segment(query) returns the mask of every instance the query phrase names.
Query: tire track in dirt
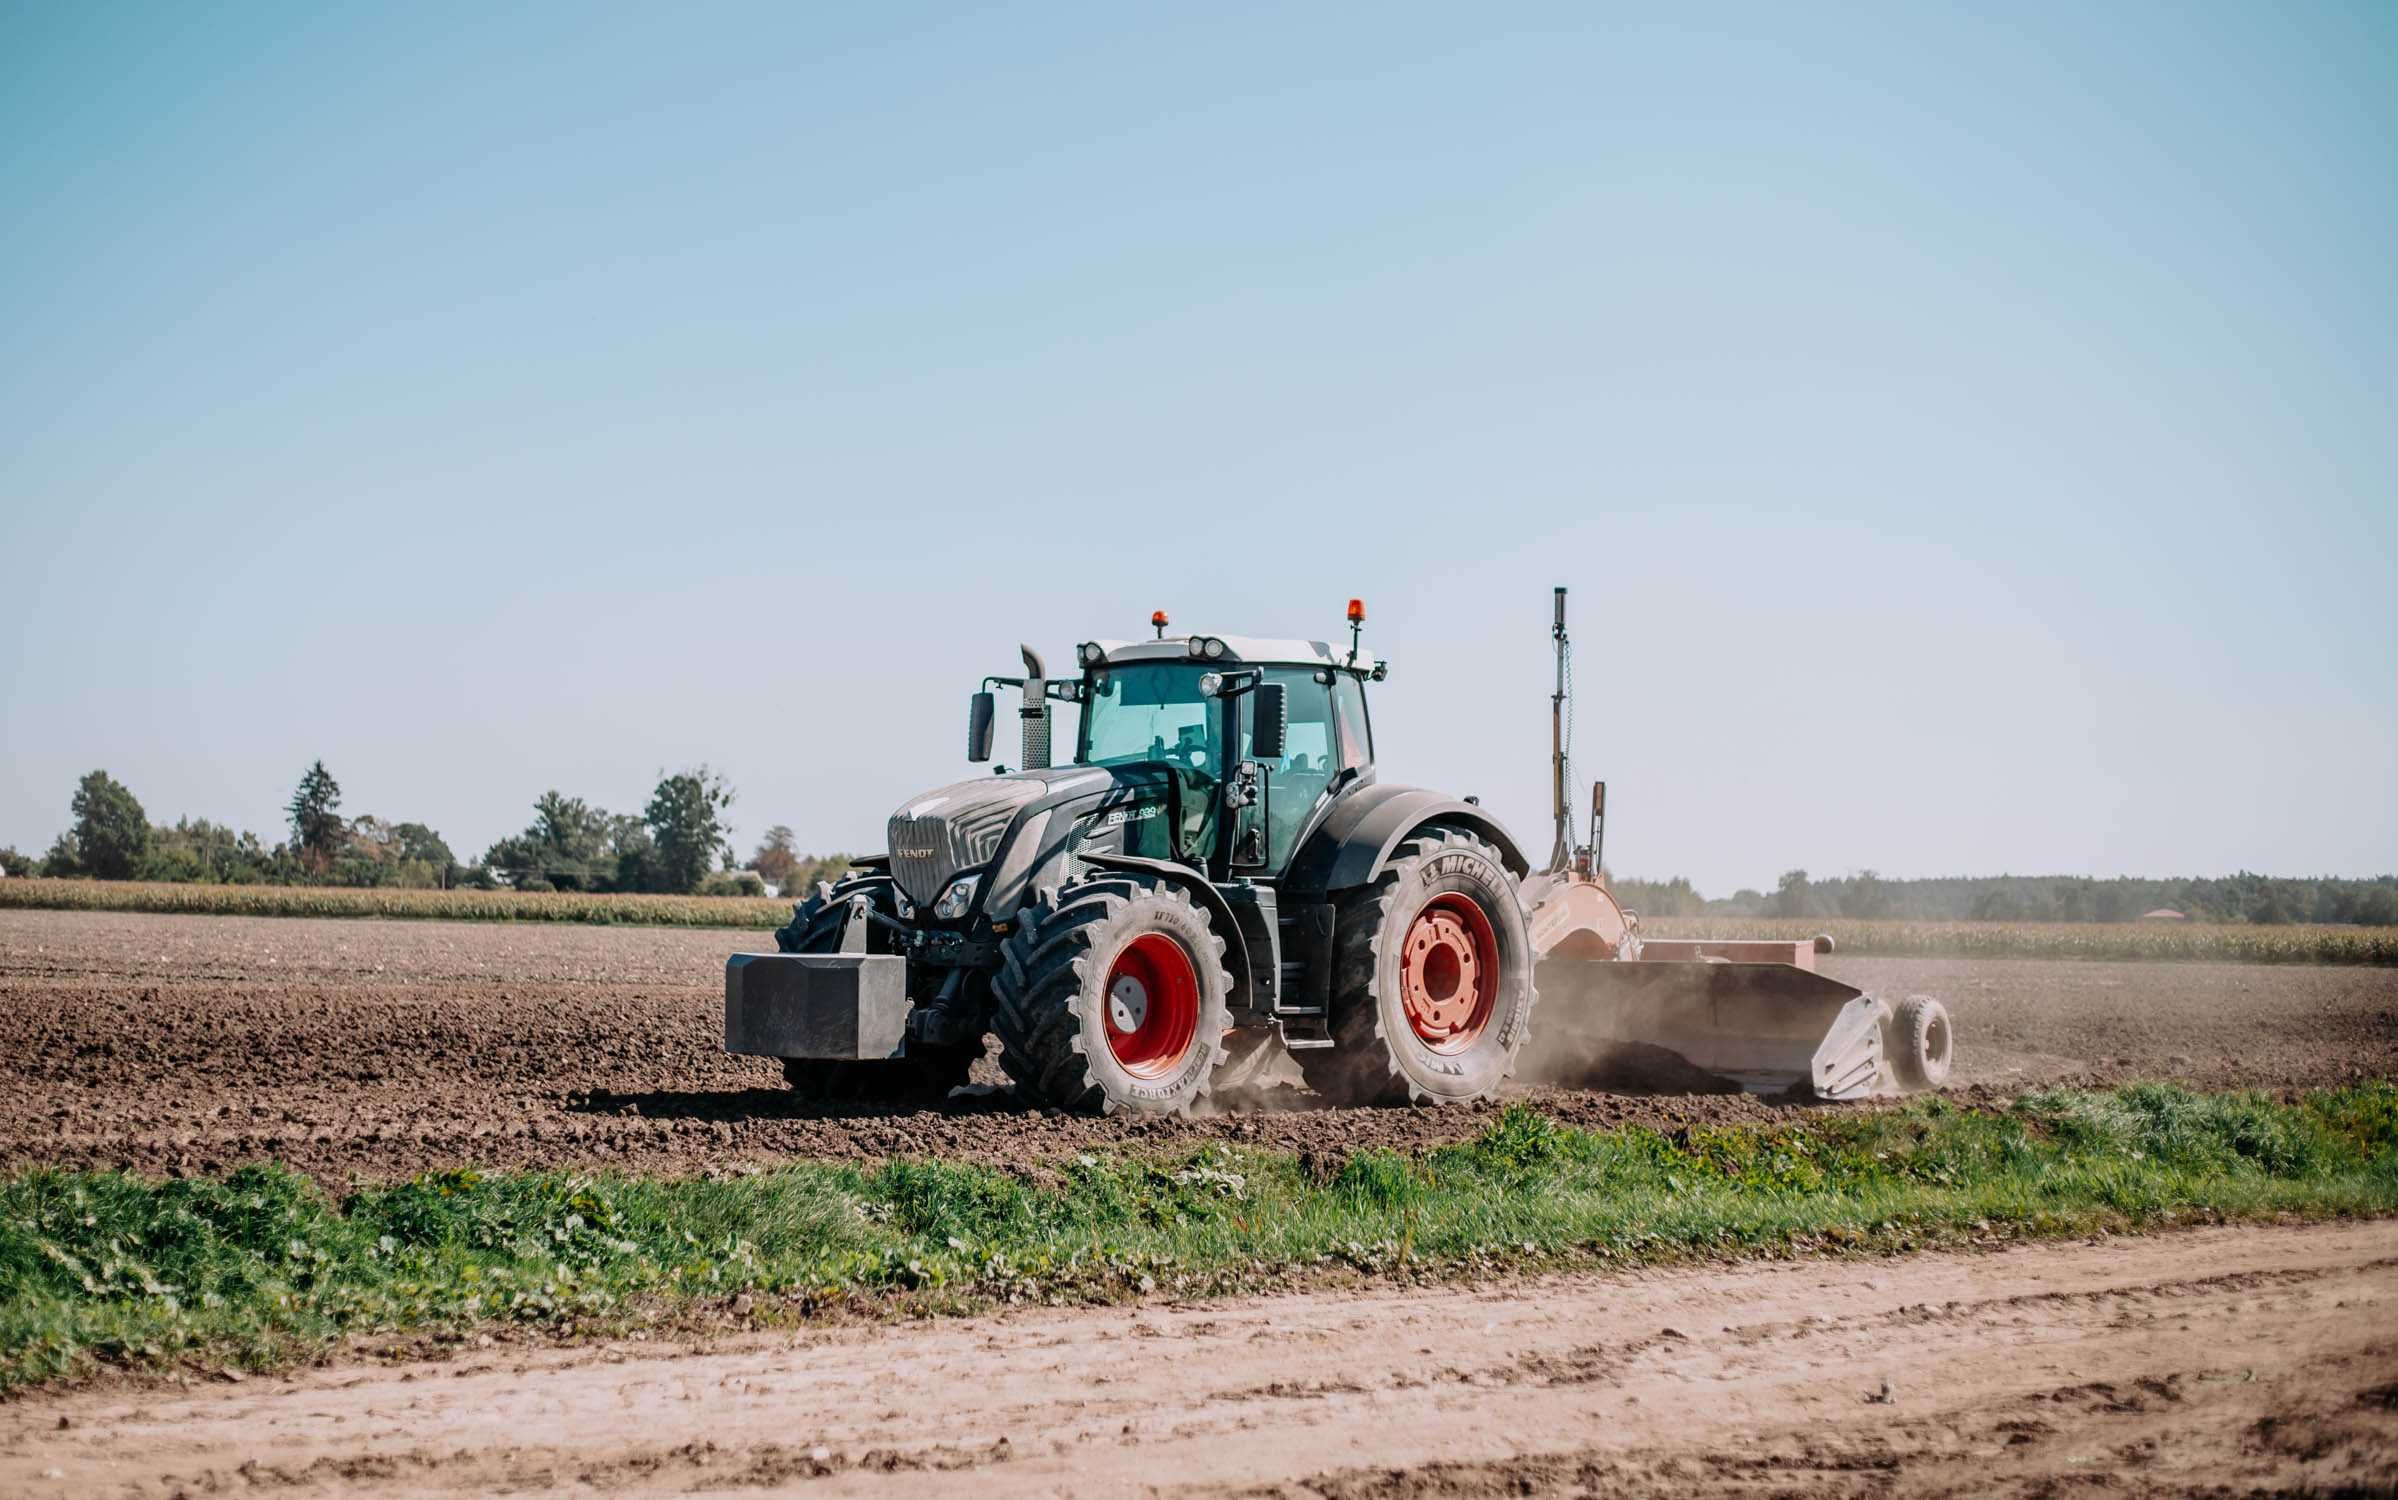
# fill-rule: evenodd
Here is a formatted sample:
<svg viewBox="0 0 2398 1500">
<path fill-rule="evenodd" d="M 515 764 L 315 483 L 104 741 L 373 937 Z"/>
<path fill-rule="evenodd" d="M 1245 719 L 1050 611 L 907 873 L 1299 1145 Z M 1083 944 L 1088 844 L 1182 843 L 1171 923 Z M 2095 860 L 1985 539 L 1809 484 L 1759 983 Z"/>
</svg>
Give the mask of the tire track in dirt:
<svg viewBox="0 0 2398 1500">
<path fill-rule="evenodd" d="M 827 1495 L 1239 1494 L 1308 1500 L 1535 1493 L 1648 1495 L 2042 1493 L 2106 1478 L 2145 1492 L 2390 1486 L 2398 1468 L 2398 1222 L 2227 1230 L 2003 1250 L 1551 1278 L 1497 1287 L 1331 1293 L 1191 1305 L 1021 1312 L 1000 1317 L 744 1338 L 695 1351 L 627 1345 L 530 1355 L 484 1351 L 467 1364 L 317 1370 L 286 1379 L 33 1397 L 0 1407 L 0 1492 L 170 1494 L 274 1489 L 297 1494 L 796 1490 Z"/>
</svg>

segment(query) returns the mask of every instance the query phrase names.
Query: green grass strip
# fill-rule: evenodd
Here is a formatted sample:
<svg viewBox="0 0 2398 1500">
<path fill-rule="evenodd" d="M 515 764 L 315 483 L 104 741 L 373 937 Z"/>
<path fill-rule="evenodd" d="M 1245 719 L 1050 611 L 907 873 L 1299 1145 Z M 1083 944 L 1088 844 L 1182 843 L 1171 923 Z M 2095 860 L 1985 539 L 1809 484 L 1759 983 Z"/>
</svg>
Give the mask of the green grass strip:
<svg viewBox="0 0 2398 1500">
<path fill-rule="evenodd" d="M 1084 1156 L 1024 1171 L 910 1159 L 870 1167 L 807 1163 L 730 1181 L 445 1172 L 335 1197 L 276 1165 L 249 1166 L 221 1179 L 152 1182 L 116 1173 L 32 1171 L 0 1183 L 0 1388 L 82 1374 L 104 1365 L 275 1365 L 315 1355 L 340 1338 L 448 1338 L 503 1324 L 546 1336 L 718 1317 L 742 1293 L 747 1314 L 773 1322 L 834 1306 L 949 1311 L 1002 1303 L 1257 1290 L 1325 1274 L 1436 1277 L 1540 1266 L 1644 1264 L 1699 1257 L 1884 1250 L 1959 1241 L 2065 1235 L 2205 1219 L 2367 1215 L 2398 1211 L 2398 1085 L 2378 1082 L 2281 1101 L 2257 1094 L 2202 1095 L 2163 1085 L 2030 1094 L 2004 1110 L 1965 1110 L 1934 1098 L 1883 1114 L 1838 1114 L 1775 1128 L 1584 1132 L 1516 1107 L 1471 1143 L 1410 1155 L 1366 1151 L 1329 1165 L 1218 1144 L 1176 1155 Z"/>
</svg>

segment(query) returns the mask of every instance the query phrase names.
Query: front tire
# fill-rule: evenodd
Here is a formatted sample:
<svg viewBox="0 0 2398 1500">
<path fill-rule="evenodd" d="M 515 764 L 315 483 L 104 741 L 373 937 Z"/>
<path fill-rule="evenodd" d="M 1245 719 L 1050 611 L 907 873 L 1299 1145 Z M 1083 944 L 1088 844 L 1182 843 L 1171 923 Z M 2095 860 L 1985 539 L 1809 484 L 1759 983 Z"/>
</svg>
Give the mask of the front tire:
<svg viewBox="0 0 2398 1500">
<path fill-rule="evenodd" d="M 1406 842 L 1372 884 L 1338 897 L 1335 923 L 1331 1028 L 1336 1045 L 1293 1054 L 1312 1088 L 1336 1105 L 1450 1103 L 1491 1097 L 1514 1069 L 1534 1007 L 1533 958 L 1514 879 L 1491 844 L 1466 833 L 1435 829 Z"/>
<path fill-rule="evenodd" d="M 1042 893 L 1004 944 L 1000 972 L 995 976 L 993 1029 L 1001 1044 L 1001 1063 L 1025 1102 L 1080 1112 L 1186 1113 L 1206 1095 L 1223 1052 L 1230 981 L 1222 961 L 1225 943 L 1186 892 L 1150 875 L 1111 873 Z"/>
<path fill-rule="evenodd" d="M 973 1062 L 983 1054 L 981 1045 L 935 1046 L 909 1039 L 898 1057 L 872 1059 L 783 1058 L 784 1077 L 797 1098 L 811 1103 L 840 1104 L 876 1103 L 921 1106 L 939 1103 L 954 1088 L 965 1085 Z M 838 954 L 852 898 L 862 895 L 884 915 L 896 914 L 896 889 L 888 876 L 860 874 L 819 889 L 796 907 L 792 921 L 774 935 L 782 953 Z M 889 952 L 888 930 L 871 924 L 867 936 L 868 952 Z"/>
</svg>

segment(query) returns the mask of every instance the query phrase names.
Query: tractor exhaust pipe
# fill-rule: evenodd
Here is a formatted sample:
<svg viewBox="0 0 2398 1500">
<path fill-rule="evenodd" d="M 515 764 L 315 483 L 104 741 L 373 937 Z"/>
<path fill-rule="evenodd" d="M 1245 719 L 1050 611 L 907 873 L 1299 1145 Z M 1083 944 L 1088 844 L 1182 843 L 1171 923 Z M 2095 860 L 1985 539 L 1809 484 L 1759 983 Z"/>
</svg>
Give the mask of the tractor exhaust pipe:
<svg viewBox="0 0 2398 1500">
<path fill-rule="evenodd" d="M 1051 721 L 1046 699 L 1046 673 L 1041 657 L 1029 644 L 1020 644 L 1020 652 L 1026 671 L 1020 715 L 1022 723 L 1022 769 L 1047 769 L 1051 764 Z"/>
</svg>

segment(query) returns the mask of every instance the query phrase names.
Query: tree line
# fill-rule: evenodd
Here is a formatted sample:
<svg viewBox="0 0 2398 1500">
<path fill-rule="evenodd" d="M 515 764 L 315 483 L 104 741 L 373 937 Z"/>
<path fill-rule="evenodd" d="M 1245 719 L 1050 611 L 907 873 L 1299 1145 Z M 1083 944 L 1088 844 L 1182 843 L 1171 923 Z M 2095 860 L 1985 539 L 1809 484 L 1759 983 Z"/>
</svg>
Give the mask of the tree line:
<svg viewBox="0 0 2398 1500">
<path fill-rule="evenodd" d="M 780 824 L 770 828 L 745 868 L 738 868 L 722 815 L 734 796 L 722 779 L 705 769 L 663 777 L 642 815 L 620 815 L 553 789 L 535 800 L 533 821 L 520 833 L 496 841 L 485 854 L 480 868 L 520 889 L 607 892 L 649 892 L 762 895 L 771 887 L 788 893 L 838 875 L 849 867 L 848 855 L 805 856 L 798 853 L 791 828 Z"/>
<path fill-rule="evenodd" d="M 1785 872 L 1772 893 L 1743 888 L 1728 897 L 1706 899 L 1683 877 L 1667 880 L 1609 879 L 1621 904 L 1647 917 L 1755 917 L 2082 922 L 2130 922 L 2158 912 L 2172 912 L 2190 920 L 2265 924 L 2314 923 L 2398 926 L 2398 876 L 2285 878 L 2242 872 L 2226 877 L 2173 878 L 2050 876 L 1948 877 L 1890 880 L 1869 869 L 1834 878 L 1814 879 L 1803 868 Z"/>
<path fill-rule="evenodd" d="M 787 825 L 770 828 L 747 868 L 739 868 L 726 815 L 736 796 L 724 778 L 705 767 L 663 775 L 641 813 L 619 815 L 552 789 L 535 800 L 533 822 L 521 833 L 498 840 L 473 863 L 461 862 L 440 835 L 424 823 L 343 814 L 341 787 L 320 759 L 304 771 L 286 807 L 288 837 L 270 846 L 256 834 L 197 818 L 154 824 L 136 795 L 102 768 L 82 777 L 69 803 L 71 824 L 38 860 L 0 847 L 0 873 L 114 880 L 429 888 L 470 887 L 681 894 L 764 895 L 770 885 L 787 893 L 839 875 L 849 864 L 847 855 L 802 856 Z"/>
<path fill-rule="evenodd" d="M 270 847 L 256 835 L 195 817 L 154 825 L 133 792 L 102 769 L 82 777 L 70 802 L 71 825 L 37 861 L 0 847 L 0 870 L 8 874 L 233 884 L 302 884 L 747 895 L 803 893 L 849 868 L 848 854 L 802 855 L 788 825 L 770 826 L 744 868 L 737 861 L 726 816 L 736 794 L 723 777 L 705 767 L 662 775 L 640 814 L 618 814 L 553 789 L 535 799 L 531 824 L 462 864 L 439 834 L 423 823 L 341 814 L 341 787 L 320 760 L 304 771 L 286 807 L 289 838 Z M 2212 878 L 2017 876 L 1886 879 L 1870 869 L 1822 880 L 1794 868 L 1768 893 L 1748 888 L 1711 900 L 1681 876 L 1664 881 L 1607 877 L 1620 902 L 1647 917 L 1685 917 L 2122 922 L 2169 910 L 2189 919 L 2227 922 L 2398 925 L 2398 876 L 2278 878 L 2247 872 Z"/>
</svg>

